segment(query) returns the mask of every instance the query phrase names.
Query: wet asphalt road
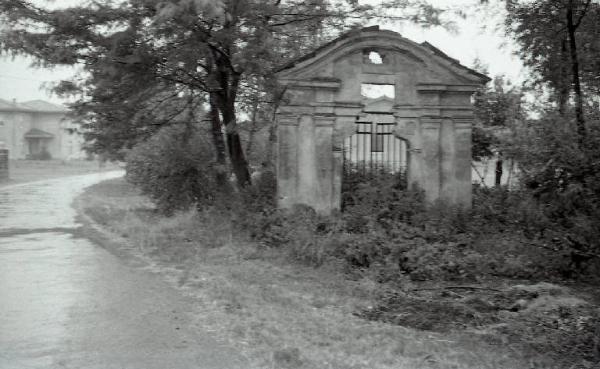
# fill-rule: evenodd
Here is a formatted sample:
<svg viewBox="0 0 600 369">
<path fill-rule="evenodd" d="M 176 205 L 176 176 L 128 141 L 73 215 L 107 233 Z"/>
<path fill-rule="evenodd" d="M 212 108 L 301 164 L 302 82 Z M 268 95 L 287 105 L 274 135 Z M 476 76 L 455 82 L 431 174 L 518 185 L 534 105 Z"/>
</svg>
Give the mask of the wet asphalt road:
<svg viewBox="0 0 600 369">
<path fill-rule="evenodd" d="M 193 308 L 193 304 L 153 274 L 139 268 L 133 268 L 85 237 L 76 218 L 75 210 L 71 206 L 72 200 L 86 187 L 101 180 L 120 176 L 119 171 L 64 178 L 0 188 L 0 369 L 61 368 L 86 369 L 171 369 L 204 368 L 247 368 L 239 354 L 210 338 L 209 334 L 192 328 L 189 315 Z"/>
</svg>

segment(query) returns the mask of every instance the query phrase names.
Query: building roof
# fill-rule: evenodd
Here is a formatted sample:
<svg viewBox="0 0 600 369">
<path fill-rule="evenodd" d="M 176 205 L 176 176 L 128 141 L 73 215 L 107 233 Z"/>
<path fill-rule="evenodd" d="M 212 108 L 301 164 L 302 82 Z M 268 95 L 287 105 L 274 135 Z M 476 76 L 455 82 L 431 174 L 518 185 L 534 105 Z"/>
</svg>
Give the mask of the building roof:
<svg viewBox="0 0 600 369">
<path fill-rule="evenodd" d="M 297 65 L 316 56 L 331 46 L 341 41 L 366 32 L 378 32 L 395 35 L 401 37 L 399 33 L 387 30 L 381 30 L 378 25 L 352 30 L 341 35 L 332 41 L 328 42 L 309 53 L 299 57 L 287 63 L 274 71 L 277 73 L 293 68 Z M 480 78 L 483 82 L 487 82 L 491 80 L 489 77 L 461 64 L 458 60 L 452 58 L 426 41 L 419 44 L 409 41 L 416 45 L 428 50 L 438 57 L 445 60 L 450 63 L 455 67 L 467 73 Z"/>
<path fill-rule="evenodd" d="M 55 104 L 42 100 L 34 100 L 30 101 L 21 103 L 21 104 L 37 112 L 67 112 L 68 110 L 67 108 L 61 105 Z"/>
<path fill-rule="evenodd" d="M 11 102 L 0 98 L 0 111 L 18 112 L 45 113 L 64 113 L 69 112 L 67 108 L 61 105 L 55 104 L 42 100 L 34 100 L 20 103 L 15 101 Z"/>
<path fill-rule="evenodd" d="M 24 134 L 24 138 L 54 138 L 54 135 L 45 131 L 36 128 L 32 128 Z"/>
<path fill-rule="evenodd" d="M 28 108 L 24 106 L 19 103 L 12 103 L 6 100 L 0 99 L 0 111 L 28 111 Z"/>
</svg>

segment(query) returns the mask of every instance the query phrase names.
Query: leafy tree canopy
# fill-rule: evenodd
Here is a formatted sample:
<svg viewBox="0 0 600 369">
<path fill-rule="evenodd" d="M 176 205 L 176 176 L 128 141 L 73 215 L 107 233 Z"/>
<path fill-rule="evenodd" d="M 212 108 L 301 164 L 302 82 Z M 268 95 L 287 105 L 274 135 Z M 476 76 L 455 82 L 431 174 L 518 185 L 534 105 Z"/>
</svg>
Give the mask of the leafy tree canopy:
<svg viewBox="0 0 600 369">
<path fill-rule="evenodd" d="M 538 0 L 527 2 L 521 2 L 511 1 L 507 2 L 508 15 L 506 22 L 510 36 L 514 35 L 521 50 L 520 54 L 525 64 L 535 71 L 538 82 L 547 82 L 550 86 L 558 91 L 565 88 L 570 89 L 573 71 L 569 68 L 570 58 L 567 12 L 571 9 L 575 28 L 575 36 L 578 48 L 578 56 L 581 69 L 581 78 L 585 86 L 596 94 L 600 94 L 600 81 L 597 77 L 600 73 L 600 61 L 597 57 L 600 53 L 600 3 L 584 0 Z"/>
<path fill-rule="evenodd" d="M 376 18 L 413 21 L 428 25 L 441 25 L 441 11 L 421 0 L 386 0 L 375 6 L 363 4 L 357 0 L 156 0 L 90 1 L 80 6 L 52 10 L 37 6 L 27 0 L 5 0 L 0 3 L 0 15 L 7 26 L 2 32 L 0 48 L 4 53 L 32 55 L 39 66 L 82 65 L 84 70 L 76 79 L 58 84 L 54 90 L 62 95 L 73 94 L 81 98 L 72 106 L 86 124 L 88 140 L 92 143 L 92 150 L 119 156 L 122 148 L 129 148 L 185 112 L 199 110 L 201 106 L 210 106 L 214 140 L 219 160 L 224 163 L 225 147 L 239 183 L 249 181 L 247 166 L 237 130 L 237 115 L 240 109 L 254 104 L 240 104 L 240 96 L 262 96 L 262 101 L 268 101 L 273 90 L 269 80 L 274 67 L 344 30 Z"/>
<path fill-rule="evenodd" d="M 554 91 L 553 99 L 557 104 L 560 115 L 565 115 L 572 105 L 575 112 L 579 145 L 583 146 L 587 138 L 585 111 L 586 100 L 590 96 L 600 97 L 600 58 L 600 37 L 600 5 L 597 1 L 587 0 L 538 0 L 523 2 L 507 0 L 506 5 L 508 12 L 506 23 L 509 34 L 515 37 L 520 49 L 519 53 L 525 64 L 535 72 L 533 80 L 535 84 L 548 86 Z"/>
</svg>

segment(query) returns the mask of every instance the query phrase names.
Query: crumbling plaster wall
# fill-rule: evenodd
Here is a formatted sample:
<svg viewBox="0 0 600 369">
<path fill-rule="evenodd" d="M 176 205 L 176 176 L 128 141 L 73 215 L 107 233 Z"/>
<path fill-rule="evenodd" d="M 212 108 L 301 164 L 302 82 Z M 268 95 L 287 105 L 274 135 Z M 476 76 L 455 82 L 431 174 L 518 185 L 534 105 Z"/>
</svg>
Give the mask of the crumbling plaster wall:
<svg viewBox="0 0 600 369">
<path fill-rule="evenodd" d="M 395 135 L 408 143 L 408 183 L 424 189 L 428 201 L 440 199 L 467 207 L 471 204 L 471 155 L 470 151 L 472 111 L 470 97 L 477 87 L 486 81 L 484 76 L 472 74 L 451 59 L 441 57 L 433 50 L 405 39 L 394 32 L 376 30 L 362 31 L 333 43 L 313 55 L 278 73 L 279 81 L 288 88 L 278 114 L 278 201 L 280 207 L 287 208 L 299 203 L 311 206 L 321 213 L 327 213 L 340 208 L 342 165 L 342 146 L 345 139 L 355 133 L 355 123 L 358 115 L 371 112 L 393 114 L 396 123 Z M 366 84 L 394 84 L 395 97 L 390 103 L 367 104 L 361 94 L 361 85 Z M 368 57 L 370 51 L 376 51 L 382 58 L 381 64 L 373 63 Z"/>
</svg>

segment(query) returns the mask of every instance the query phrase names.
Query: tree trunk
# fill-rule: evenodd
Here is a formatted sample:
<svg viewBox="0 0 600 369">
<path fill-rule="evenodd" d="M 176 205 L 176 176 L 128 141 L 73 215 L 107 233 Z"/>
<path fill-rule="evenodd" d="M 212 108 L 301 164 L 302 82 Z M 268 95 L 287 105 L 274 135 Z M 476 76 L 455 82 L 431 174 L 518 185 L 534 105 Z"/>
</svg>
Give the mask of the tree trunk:
<svg viewBox="0 0 600 369">
<path fill-rule="evenodd" d="M 249 132 L 248 142 L 246 148 L 245 153 L 247 157 L 251 158 L 256 133 L 258 126 L 257 120 L 258 110 L 258 101 L 255 101 L 252 107 L 251 124 Z"/>
<path fill-rule="evenodd" d="M 501 186 L 501 181 L 503 173 L 503 161 L 501 157 L 500 157 L 496 160 L 495 169 L 495 184 L 496 188 Z"/>
<path fill-rule="evenodd" d="M 248 163 L 245 157 L 241 139 L 237 130 L 236 123 L 235 109 L 233 104 L 223 104 L 221 111 L 225 123 L 227 142 L 227 147 L 233 171 L 236 177 L 237 182 L 240 187 L 244 187 L 251 184 L 251 180 Z"/>
<path fill-rule="evenodd" d="M 586 129 L 583 108 L 583 99 L 580 81 L 580 76 L 576 41 L 575 36 L 575 32 L 578 25 L 574 24 L 573 8 L 574 8 L 573 0 L 569 0 L 566 16 L 567 16 L 567 28 L 569 40 L 569 44 L 573 83 L 573 87 L 575 95 L 575 109 L 576 115 L 577 131 L 579 138 L 579 143 L 581 147 L 585 141 L 586 135 Z"/>
<path fill-rule="evenodd" d="M 216 177 L 217 184 L 223 188 L 228 186 L 227 174 L 226 151 L 226 146 L 222 130 L 222 126 L 219 114 L 218 106 L 216 102 L 216 98 L 212 92 L 209 96 L 210 109 L 209 113 L 211 124 L 211 130 L 216 153 L 216 159 L 218 167 Z"/>
<path fill-rule="evenodd" d="M 568 102 L 569 96 L 568 69 L 569 61 L 569 57 L 567 47 L 567 38 L 564 38 L 561 43 L 561 59 L 562 63 L 560 67 L 561 78 L 560 79 L 560 84 L 558 94 L 558 107 L 559 113 L 562 117 L 566 112 L 566 107 Z"/>
<path fill-rule="evenodd" d="M 241 188 L 251 184 L 251 179 L 247 161 L 245 157 L 242 144 L 237 127 L 235 105 L 241 74 L 240 72 L 235 71 L 229 58 L 231 47 L 224 47 L 224 51 L 221 51 L 213 49 L 213 57 L 215 65 L 213 70 L 212 79 L 218 87 L 214 92 L 215 101 L 218 105 L 225 131 L 226 136 L 227 148 L 231 165 L 238 184 Z"/>
<path fill-rule="evenodd" d="M 248 164 L 245 158 L 239 133 L 236 131 L 234 132 L 227 133 L 227 140 L 231 162 L 238 184 L 242 187 L 244 187 L 251 184 L 251 179 L 249 171 Z"/>
</svg>

